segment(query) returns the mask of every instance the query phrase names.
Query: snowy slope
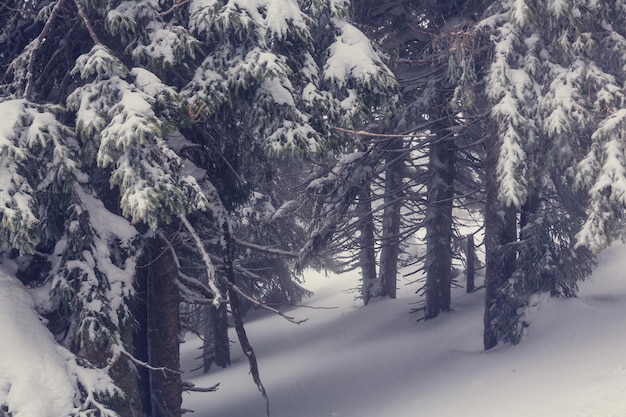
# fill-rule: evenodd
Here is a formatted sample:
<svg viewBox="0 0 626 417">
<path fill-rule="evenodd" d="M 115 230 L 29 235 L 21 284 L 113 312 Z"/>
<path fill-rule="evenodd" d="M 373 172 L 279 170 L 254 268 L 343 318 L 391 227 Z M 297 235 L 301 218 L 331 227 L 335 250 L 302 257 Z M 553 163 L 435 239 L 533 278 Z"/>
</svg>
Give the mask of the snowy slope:
<svg viewBox="0 0 626 417">
<path fill-rule="evenodd" d="M 417 299 L 414 285 L 400 285 L 398 299 L 377 301 L 364 308 L 345 290 L 356 287 L 358 278 L 355 274 L 326 278 L 312 274 L 306 284 L 317 293 L 306 305 L 339 308 L 333 309 L 293 309 L 289 313 L 299 319 L 309 317 L 306 323 L 294 325 L 277 316 L 262 313 L 248 320 L 247 331 L 258 356 L 261 375 L 270 397 L 272 417 L 458 417 L 626 417 L 626 246 L 616 244 L 600 256 L 600 266 L 589 282 L 582 283 L 579 299 L 559 300 L 538 296 L 529 309 L 530 326 L 527 337 L 517 346 L 500 346 L 489 352 L 482 352 L 482 309 L 484 290 L 468 295 L 457 289 L 454 294 L 454 311 L 429 322 L 417 322 L 415 316 L 408 313 Z M 197 417 L 260 417 L 264 415 L 263 402 L 248 373 L 247 362 L 236 346 L 233 350 L 234 365 L 230 368 L 213 370 L 207 375 L 189 371 L 185 377 L 202 387 L 221 382 L 219 392 L 185 395 L 184 406 L 195 411 Z M 198 341 L 191 338 L 183 347 L 185 369 L 197 367 Z"/>
</svg>

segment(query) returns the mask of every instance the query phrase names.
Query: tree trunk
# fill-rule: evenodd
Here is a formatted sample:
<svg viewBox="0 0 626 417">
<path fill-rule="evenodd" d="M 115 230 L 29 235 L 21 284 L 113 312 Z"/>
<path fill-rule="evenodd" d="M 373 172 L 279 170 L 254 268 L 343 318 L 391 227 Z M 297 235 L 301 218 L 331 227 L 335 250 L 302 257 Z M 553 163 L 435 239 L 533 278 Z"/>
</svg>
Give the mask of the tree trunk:
<svg viewBox="0 0 626 417">
<path fill-rule="evenodd" d="M 156 368 L 167 368 L 163 370 L 150 370 L 151 417 L 181 417 L 182 387 L 180 372 L 179 339 L 180 335 L 179 322 L 179 292 L 176 284 L 178 273 L 175 260 L 170 247 L 159 238 L 154 238 L 148 241 L 147 249 L 150 254 L 151 262 L 147 263 L 148 273 L 147 307 L 148 317 L 148 364 Z"/>
<path fill-rule="evenodd" d="M 466 240 L 466 292 L 471 293 L 475 291 L 475 264 L 476 258 L 474 237 L 473 234 L 468 234 Z"/>
<path fill-rule="evenodd" d="M 380 284 L 377 279 L 374 227 L 374 222 L 371 204 L 369 185 L 366 185 L 360 190 L 357 211 L 359 230 L 360 234 L 359 239 L 359 261 L 362 273 L 362 294 L 364 305 L 367 305 L 372 297 L 377 297 L 380 293 Z"/>
<path fill-rule="evenodd" d="M 426 210 L 426 236 L 427 246 L 426 269 L 426 298 L 425 319 L 435 318 L 441 311 L 450 311 L 451 301 L 451 277 L 452 255 L 451 247 L 452 235 L 452 214 L 454 193 L 453 189 L 454 171 L 454 153 L 450 140 L 438 138 L 430 147 L 428 171 L 428 198 Z"/>
<path fill-rule="evenodd" d="M 494 134 L 487 145 L 487 153 L 485 171 L 486 178 L 485 225 L 485 241 L 486 261 L 485 284 L 486 292 L 485 296 L 484 329 L 483 339 L 485 351 L 495 347 L 503 338 L 504 326 L 517 321 L 515 317 L 509 317 L 516 312 L 506 305 L 507 299 L 507 287 L 515 269 L 515 253 L 506 246 L 515 241 L 517 236 L 516 217 L 516 209 L 512 207 L 504 207 L 498 200 L 498 185 L 496 172 L 499 150 L 497 143 L 497 138 Z"/>
<path fill-rule="evenodd" d="M 230 359 L 230 343 L 228 335 L 228 321 L 226 304 L 221 304 L 218 309 L 212 305 L 203 306 L 203 367 L 204 373 L 208 372 L 213 364 L 223 368 L 231 364 Z"/>
<path fill-rule="evenodd" d="M 380 272 L 380 279 L 382 287 L 382 295 L 386 295 L 390 298 L 396 298 L 396 283 L 398 266 L 399 250 L 400 241 L 399 236 L 401 219 L 402 193 L 401 189 L 402 185 L 403 154 L 402 143 L 401 139 L 395 139 L 390 142 L 387 149 L 387 153 L 385 187 L 385 191 L 382 233 L 381 247 Z"/>
</svg>

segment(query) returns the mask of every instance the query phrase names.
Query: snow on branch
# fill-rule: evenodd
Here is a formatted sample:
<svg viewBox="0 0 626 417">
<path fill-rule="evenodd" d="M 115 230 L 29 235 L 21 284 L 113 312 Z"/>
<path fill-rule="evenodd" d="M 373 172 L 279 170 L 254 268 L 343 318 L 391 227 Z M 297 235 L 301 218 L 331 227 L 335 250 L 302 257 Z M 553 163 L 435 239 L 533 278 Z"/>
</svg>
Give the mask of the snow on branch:
<svg viewBox="0 0 626 417">
<path fill-rule="evenodd" d="M 208 278 L 208 285 L 214 295 L 213 302 L 214 307 L 218 307 L 224 298 L 219 288 L 217 280 L 215 268 L 206 249 L 202 240 L 194 228 L 184 214 L 180 216 L 181 221 L 193 239 L 205 265 Z"/>
<path fill-rule="evenodd" d="M 297 254 L 292 252 L 274 248 L 262 245 L 259 245 L 239 239 L 234 238 L 234 242 L 238 245 L 242 247 L 266 254 L 278 257 L 289 258 L 297 258 L 298 256 Z"/>
</svg>

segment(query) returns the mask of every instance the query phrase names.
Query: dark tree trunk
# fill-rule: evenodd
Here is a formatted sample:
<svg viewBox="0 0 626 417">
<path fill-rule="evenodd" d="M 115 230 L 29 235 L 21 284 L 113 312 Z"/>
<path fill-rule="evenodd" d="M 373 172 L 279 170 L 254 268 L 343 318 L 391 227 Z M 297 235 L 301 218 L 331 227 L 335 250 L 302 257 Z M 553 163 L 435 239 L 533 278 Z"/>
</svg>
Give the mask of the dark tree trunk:
<svg viewBox="0 0 626 417">
<path fill-rule="evenodd" d="M 385 193 L 381 244 L 380 275 L 380 279 L 382 287 L 382 294 L 391 298 L 396 298 L 396 284 L 398 265 L 400 239 L 399 238 L 401 219 L 402 195 L 401 189 L 402 185 L 403 156 L 402 142 L 399 138 L 390 142 L 387 149 L 385 188 Z"/>
<path fill-rule="evenodd" d="M 471 293 L 475 291 L 475 264 L 476 258 L 474 236 L 472 234 L 467 235 L 466 246 L 466 292 Z"/>
<path fill-rule="evenodd" d="M 203 348 L 203 369 L 205 373 L 208 372 L 213 364 L 223 368 L 231 364 L 230 359 L 230 343 L 228 335 L 228 321 L 226 304 L 222 304 L 219 308 L 209 305 L 203 307 L 203 335 L 204 339 Z"/>
<path fill-rule="evenodd" d="M 136 293 L 134 306 L 135 310 L 134 317 L 138 324 L 134 336 L 134 354 L 136 358 L 148 364 L 149 357 L 148 338 L 149 327 L 148 318 L 148 289 L 149 275 L 151 271 L 147 266 L 152 260 L 147 247 L 141 257 L 137 271 L 136 286 Z M 145 367 L 141 366 L 137 368 L 141 403 L 144 412 L 138 415 L 147 416 L 151 415 L 151 398 L 150 371 Z"/>
<path fill-rule="evenodd" d="M 451 245 L 453 229 L 452 213 L 454 193 L 453 189 L 454 171 L 454 153 L 450 139 L 438 138 L 430 147 L 428 171 L 428 196 L 426 212 L 426 236 L 427 246 L 426 269 L 426 298 L 425 319 L 435 318 L 441 311 L 449 311 L 451 306 L 451 274 L 452 256 Z"/>
<path fill-rule="evenodd" d="M 378 296 L 380 292 L 380 285 L 377 279 L 374 227 L 374 221 L 371 203 L 369 186 L 365 186 L 360 190 L 357 211 L 359 230 L 360 234 L 359 239 L 359 262 L 362 273 L 362 294 L 364 305 L 367 305 L 372 297 Z"/>
<path fill-rule="evenodd" d="M 485 241 L 486 261 L 485 284 L 486 291 L 485 298 L 484 325 L 484 349 L 488 350 L 496 346 L 503 336 L 503 326 L 516 322 L 516 317 L 508 317 L 516 312 L 506 305 L 506 292 L 509 281 L 515 269 L 515 253 L 506 246 L 515 241 L 517 237 L 516 216 L 516 209 L 512 207 L 504 207 L 498 200 L 498 185 L 496 171 L 499 149 L 497 142 L 497 138 L 494 134 L 488 142 L 485 171 L 486 175 L 485 228 Z"/>
<path fill-rule="evenodd" d="M 181 417 L 182 387 L 180 372 L 179 339 L 180 335 L 179 322 L 179 294 L 177 284 L 178 272 L 173 254 L 170 247 L 159 238 L 154 238 L 148 241 L 147 248 L 151 256 L 151 262 L 147 263 L 148 275 L 147 308 L 148 314 L 148 364 L 156 368 L 167 368 L 163 370 L 150 370 L 151 417 Z"/>
</svg>

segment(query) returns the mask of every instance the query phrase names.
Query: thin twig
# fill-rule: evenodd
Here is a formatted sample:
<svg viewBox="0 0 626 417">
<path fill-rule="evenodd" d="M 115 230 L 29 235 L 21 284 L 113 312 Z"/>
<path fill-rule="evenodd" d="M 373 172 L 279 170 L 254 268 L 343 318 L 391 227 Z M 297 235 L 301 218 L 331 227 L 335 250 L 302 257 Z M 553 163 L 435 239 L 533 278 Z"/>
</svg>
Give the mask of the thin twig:
<svg viewBox="0 0 626 417">
<path fill-rule="evenodd" d="M 360 136 L 366 137 L 387 138 L 397 138 L 418 137 L 423 138 L 434 137 L 437 135 L 431 134 L 426 134 L 422 133 L 418 134 L 383 134 L 361 131 L 356 131 L 348 129 L 333 126 L 332 129 L 344 133 Z"/>
<path fill-rule="evenodd" d="M 178 8 L 181 7 L 189 2 L 191 0 L 183 0 L 177 3 L 176 3 L 172 6 L 166 11 L 160 13 L 159 16 L 162 17 L 163 17 L 171 13 Z"/>
<path fill-rule="evenodd" d="M 136 364 L 153 371 L 158 371 L 162 372 L 165 377 L 167 371 L 168 372 L 178 375 L 182 375 L 183 372 L 175 370 L 165 367 L 155 367 L 147 363 L 136 358 L 124 349 L 120 349 L 119 352 L 127 356 L 130 360 Z"/>
<path fill-rule="evenodd" d="M 279 249 L 272 248 L 265 246 L 259 245 L 242 240 L 241 239 L 233 238 L 234 242 L 238 245 L 243 247 L 249 249 L 259 252 L 287 258 L 297 258 L 298 255 L 295 253 Z"/>
<path fill-rule="evenodd" d="M 257 306 L 268 310 L 273 312 L 279 315 L 287 320 L 292 323 L 296 324 L 300 324 L 307 321 L 309 319 L 297 320 L 266 304 L 260 302 L 251 296 L 248 295 L 242 290 L 237 286 L 235 284 L 229 283 L 229 286 L 240 295 L 247 300 L 251 302 Z"/>
</svg>

